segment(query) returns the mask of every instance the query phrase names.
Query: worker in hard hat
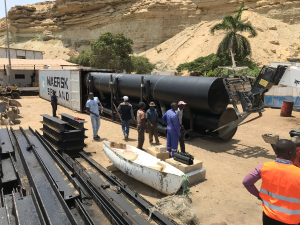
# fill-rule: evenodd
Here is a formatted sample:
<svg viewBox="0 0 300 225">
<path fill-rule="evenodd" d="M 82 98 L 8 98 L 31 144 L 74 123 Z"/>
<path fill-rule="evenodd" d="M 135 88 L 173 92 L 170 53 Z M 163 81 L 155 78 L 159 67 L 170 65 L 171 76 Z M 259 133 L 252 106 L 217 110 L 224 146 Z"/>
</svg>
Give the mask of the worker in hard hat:
<svg viewBox="0 0 300 225">
<path fill-rule="evenodd" d="M 144 102 L 140 102 L 139 104 L 139 108 L 140 108 L 137 112 L 137 121 L 138 139 L 138 144 L 137 148 L 143 150 L 144 150 L 143 147 L 145 137 L 144 133 L 149 131 L 147 129 L 146 119 L 146 115 L 145 110 L 146 106 Z"/>
<path fill-rule="evenodd" d="M 134 122 L 134 114 L 132 105 L 127 101 L 129 101 L 129 97 L 128 96 L 124 96 L 123 99 L 125 101 L 118 106 L 118 111 L 121 112 L 121 124 L 124 137 L 125 140 L 128 140 L 129 134 L 129 129 L 131 118 Z"/>
<path fill-rule="evenodd" d="M 172 103 L 171 105 L 171 109 L 166 112 L 163 116 L 162 118 L 164 122 L 167 126 L 167 150 L 169 151 L 170 155 L 170 157 L 173 157 L 175 152 L 177 152 L 178 148 L 178 143 L 179 139 L 181 136 L 180 129 L 180 125 L 178 117 L 175 111 L 179 108 L 178 107 L 177 103 Z"/>
<path fill-rule="evenodd" d="M 147 110 L 146 115 L 147 120 L 148 124 L 149 134 L 149 141 L 150 145 L 152 144 L 153 140 L 153 136 L 155 137 L 156 145 L 159 145 L 158 132 L 157 128 L 158 124 L 158 116 L 156 108 L 155 110 L 155 106 L 156 106 L 154 102 L 150 102 L 149 107 L 151 107 Z"/>
<path fill-rule="evenodd" d="M 282 139 L 276 142 L 275 152 L 277 156 L 275 162 L 269 162 L 262 164 L 256 168 L 244 178 L 243 183 L 249 192 L 260 200 L 262 201 L 263 213 L 263 224 L 266 225 L 289 224 L 300 224 L 300 169 L 293 164 L 296 158 L 296 146 L 291 140 Z M 258 191 L 254 184 L 260 179 L 262 179 L 262 183 L 260 191 Z"/>
<path fill-rule="evenodd" d="M 180 125 L 181 137 L 179 139 L 180 146 L 181 152 L 183 152 L 184 154 L 185 150 L 184 135 L 185 130 L 182 122 L 183 115 L 183 111 L 185 107 L 186 103 L 184 101 L 180 101 L 178 104 L 178 110 L 177 108 L 176 113 L 178 117 Z"/>
</svg>

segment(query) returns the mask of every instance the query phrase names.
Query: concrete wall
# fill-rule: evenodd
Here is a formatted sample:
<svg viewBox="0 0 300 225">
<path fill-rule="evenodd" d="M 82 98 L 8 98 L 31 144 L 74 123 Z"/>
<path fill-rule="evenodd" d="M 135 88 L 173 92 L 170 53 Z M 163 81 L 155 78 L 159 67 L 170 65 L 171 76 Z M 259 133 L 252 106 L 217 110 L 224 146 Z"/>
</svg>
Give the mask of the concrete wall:
<svg viewBox="0 0 300 225">
<path fill-rule="evenodd" d="M 24 87 L 28 84 L 31 84 L 31 77 L 34 71 L 32 70 L 12 70 L 12 74 L 10 79 L 10 83 L 11 85 L 15 84 L 19 87 Z M 7 75 L 4 75 L 4 71 L 2 68 L 0 71 L 0 82 L 2 86 L 5 82 L 7 85 Z M 23 74 L 25 75 L 25 79 L 15 79 L 15 74 Z M 36 71 L 35 80 L 35 82 L 39 82 L 39 71 Z"/>
</svg>

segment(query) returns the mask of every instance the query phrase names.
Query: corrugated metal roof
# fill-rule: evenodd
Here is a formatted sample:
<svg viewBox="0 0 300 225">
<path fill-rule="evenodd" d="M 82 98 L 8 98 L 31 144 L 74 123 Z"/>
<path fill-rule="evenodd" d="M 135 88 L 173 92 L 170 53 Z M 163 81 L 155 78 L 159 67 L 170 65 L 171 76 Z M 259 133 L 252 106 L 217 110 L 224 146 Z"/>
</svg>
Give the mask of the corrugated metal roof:
<svg viewBox="0 0 300 225">
<path fill-rule="evenodd" d="M 12 70 L 13 69 L 33 69 L 35 65 L 36 70 L 37 69 L 42 69 L 45 67 L 43 66 L 48 66 L 53 69 L 57 68 L 61 69 L 62 66 L 71 67 L 76 67 L 79 65 L 71 63 L 64 60 L 44 60 L 38 59 L 40 60 L 24 59 L 11 59 Z M 9 60 L 6 58 L 0 58 L 0 68 L 9 65 Z"/>
<path fill-rule="evenodd" d="M 18 50 L 27 51 L 40 52 L 44 53 L 44 51 L 33 50 L 25 49 L 11 48 L 10 46 L 10 50 Z M 0 47 L 0 49 L 9 49 L 6 47 Z"/>
</svg>

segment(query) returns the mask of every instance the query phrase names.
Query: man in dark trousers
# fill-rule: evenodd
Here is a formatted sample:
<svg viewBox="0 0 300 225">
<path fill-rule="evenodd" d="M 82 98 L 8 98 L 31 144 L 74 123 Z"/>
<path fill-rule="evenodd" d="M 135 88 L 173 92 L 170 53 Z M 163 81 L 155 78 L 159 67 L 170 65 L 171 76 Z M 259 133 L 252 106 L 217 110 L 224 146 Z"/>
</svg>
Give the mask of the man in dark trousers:
<svg viewBox="0 0 300 225">
<path fill-rule="evenodd" d="M 184 110 L 186 103 L 184 101 L 180 101 L 178 104 L 178 108 L 176 112 L 176 113 L 178 117 L 181 129 L 180 128 L 181 136 L 179 139 L 180 146 L 181 152 L 183 152 L 184 154 L 185 150 L 184 135 L 185 130 L 183 124 L 182 125 L 183 111 Z"/>
<path fill-rule="evenodd" d="M 140 108 L 137 113 L 137 121 L 138 139 L 138 144 L 137 148 L 143 150 L 144 138 L 145 140 L 144 136 L 145 130 L 147 133 L 146 118 L 146 114 L 144 110 L 146 107 L 146 106 L 144 102 L 140 102 L 139 104 L 139 108 Z"/>
<path fill-rule="evenodd" d="M 128 96 L 124 96 L 123 98 L 124 100 L 125 101 L 118 106 L 118 111 L 121 112 L 122 116 L 121 121 L 122 129 L 124 136 L 125 140 L 128 140 L 129 132 L 130 120 L 132 119 L 134 122 L 134 115 L 132 105 L 128 102 L 129 100 Z"/>
<path fill-rule="evenodd" d="M 52 107 L 53 117 L 56 117 L 57 105 L 57 99 L 56 92 L 57 91 L 53 90 L 51 96 L 51 103 Z"/>
<path fill-rule="evenodd" d="M 173 159 L 174 153 L 178 151 L 178 143 L 179 139 L 181 136 L 180 129 L 180 125 L 178 117 L 175 111 L 176 111 L 178 107 L 177 103 L 174 103 L 174 101 L 171 105 L 171 109 L 166 112 L 163 116 L 162 118 L 164 122 L 167 126 L 167 150 L 170 154 L 170 158 L 171 156 Z"/>
<path fill-rule="evenodd" d="M 146 115 L 147 120 L 148 124 L 149 134 L 149 139 L 150 145 L 152 144 L 153 140 L 153 136 L 155 137 L 156 145 L 159 145 L 158 132 L 157 128 L 158 124 L 158 116 L 157 112 L 155 108 L 155 104 L 156 103 L 152 102 L 148 105 L 151 107 L 147 110 Z"/>
<path fill-rule="evenodd" d="M 253 195 L 262 201 L 263 213 L 263 225 L 271 225 L 300 224 L 300 169 L 293 164 L 296 158 L 296 146 L 291 140 L 281 139 L 276 144 L 275 152 L 277 156 L 275 162 L 267 162 L 260 165 L 256 168 L 244 178 L 243 183 L 247 190 Z M 262 183 L 260 191 L 258 191 L 254 184 L 260 179 L 262 179 Z"/>
</svg>

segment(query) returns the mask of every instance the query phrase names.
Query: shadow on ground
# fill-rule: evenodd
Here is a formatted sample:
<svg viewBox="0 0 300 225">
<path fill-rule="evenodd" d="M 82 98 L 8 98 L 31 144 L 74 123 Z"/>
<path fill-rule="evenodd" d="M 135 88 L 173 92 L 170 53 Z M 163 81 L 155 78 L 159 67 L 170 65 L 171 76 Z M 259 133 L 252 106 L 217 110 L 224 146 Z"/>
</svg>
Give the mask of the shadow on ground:
<svg viewBox="0 0 300 225">
<path fill-rule="evenodd" d="M 200 138 L 190 140 L 186 141 L 186 143 L 205 150 L 217 153 L 225 153 L 239 157 L 244 158 L 255 158 L 262 157 L 271 159 L 275 159 L 277 157 L 274 155 L 269 154 L 269 149 L 267 149 L 257 146 L 251 146 L 239 143 L 242 141 L 236 139 L 232 139 L 228 141 L 225 141 L 215 138 L 204 139 Z"/>
</svg>

